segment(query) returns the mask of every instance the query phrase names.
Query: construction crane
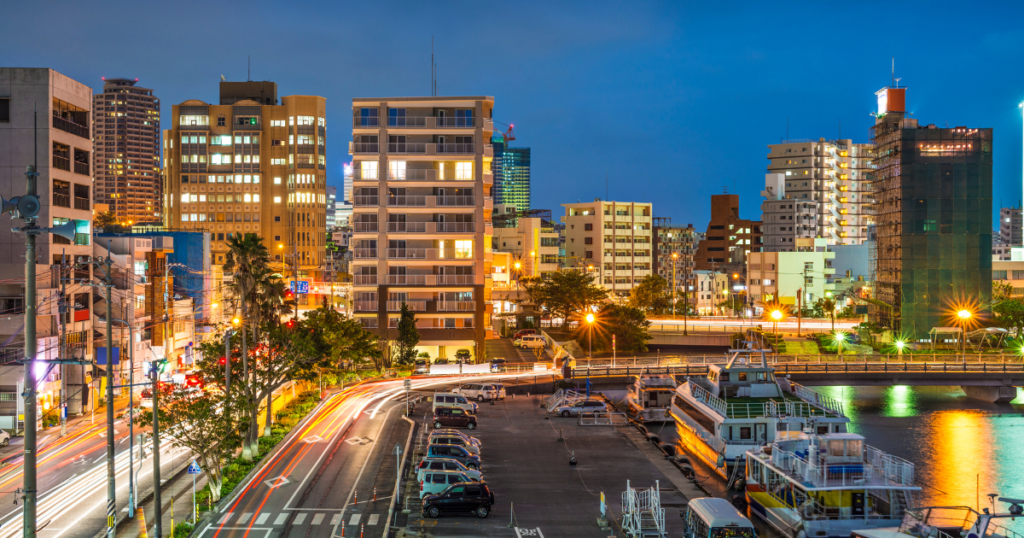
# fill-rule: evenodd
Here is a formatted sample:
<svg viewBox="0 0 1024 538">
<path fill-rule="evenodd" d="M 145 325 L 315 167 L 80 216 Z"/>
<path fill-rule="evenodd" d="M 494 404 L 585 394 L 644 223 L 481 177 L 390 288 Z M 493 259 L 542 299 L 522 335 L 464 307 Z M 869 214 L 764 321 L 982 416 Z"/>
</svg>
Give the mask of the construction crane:
<svg viewBox="0 0 1024 538">
<path fill-rule="evenodd" d="M 503 138 L 507 147 L 508 143 L 515 140 L 515 135 L 514 137 L 513 129 L 514 125 L 510 124 L 506 124 L 492 120 L 493 122 L 507 127 L 507 131 L 503 134 Z"/>
</svg>

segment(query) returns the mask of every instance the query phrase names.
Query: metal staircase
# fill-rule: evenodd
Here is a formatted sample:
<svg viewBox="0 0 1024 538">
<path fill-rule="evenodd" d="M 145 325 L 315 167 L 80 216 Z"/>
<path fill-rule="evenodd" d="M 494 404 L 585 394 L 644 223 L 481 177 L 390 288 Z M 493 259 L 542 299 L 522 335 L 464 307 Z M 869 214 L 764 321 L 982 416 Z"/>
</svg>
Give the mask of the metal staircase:
<svg viewBox="0 0 1024 538">
<path fill-rule="evenodd" d="M 586 398 L 584 394 L 572 389 L 560 389 L 551 396 L 549 396 L 545 401 L 545 407 L 549 413 L 554 411 L 557 408 Z"/>
<path fill-rule="evenodd" d="M 657 480 L 655 486 L 644 490 L 637 490 L 631 487 L 627 480 L 627 489 L 622 494 L 623 515 L 622 520 L 622 530 L 628 538 L 655 537 L 665 537 L 665 513 L 660 503 L 660 486 Z"/>
</svg>

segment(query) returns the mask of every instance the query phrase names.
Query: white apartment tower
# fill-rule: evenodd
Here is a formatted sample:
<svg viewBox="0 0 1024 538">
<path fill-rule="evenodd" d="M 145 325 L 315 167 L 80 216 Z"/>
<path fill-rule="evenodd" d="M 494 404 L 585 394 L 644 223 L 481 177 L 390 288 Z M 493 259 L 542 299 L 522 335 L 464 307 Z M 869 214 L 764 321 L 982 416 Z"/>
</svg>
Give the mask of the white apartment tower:
<svg viewBox="0 0 1024 538">
<path fill-rule="evenodd" d="M 769 145 L 768 173 L 780 173 L 784 175 L 785 198 L 816 204 L 815 236 L 825 238 L 831 245 L 858 245 L 867 240 L 868 226 L 874 222 L 874 198 L 871 192 L 873 177 L 874 144 L 857 144 L 848 139 L 830 140 L 821 138 L 817 141 L 805 140 L 791 140 Z"/>
<path fill-rule="evenodd" d="M 479 97 L 454 97 L 357 98 L 353 100 L 353 140 L 349 148 L 353 158 L 353 205 L 352 226 L 354 316 L 366 327 L 395 339 L 400 308 L 405 304 L 415 313 L 420 340 L 418 348 L 434 357 L 452 358 L 459 349 L 469 349 L 474 357 L 482 357 L 485 330 L 490 324 L 491 218 L 493 177 L 491 171 L 494 98 Z"/>
<path fill-rule="evenodd" d="M 596 200 L 591 203 L 562 204 L 566 211 L 562 221 L 565 226 L 565 262 L 567 266 L 597 272 L 598 279 L 609 291 L 621 296 L 628 295 L 633 286 L 652 273 L 652 203 L 616 202 Z"/>
</svg>

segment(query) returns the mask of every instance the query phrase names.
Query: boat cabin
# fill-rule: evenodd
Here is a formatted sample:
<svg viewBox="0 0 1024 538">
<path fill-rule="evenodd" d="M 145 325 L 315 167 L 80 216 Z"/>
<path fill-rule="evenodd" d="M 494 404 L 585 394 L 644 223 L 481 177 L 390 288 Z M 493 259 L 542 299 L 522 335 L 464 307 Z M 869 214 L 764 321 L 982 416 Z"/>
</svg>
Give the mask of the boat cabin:
<svg viewBox="0 0 1024 538">
<path fill-rule="evenodd" d="M 774 369 L 766 365 L 764 351 L 761 352 L 760 360 L 754 360 L 750 350 L 730 350 L 733 355 L 725 365 L 710 365 L 707 379 L 713 388 L 712 392 L 716 397 L 723 398 L 749 397 L 754 398 L 778 398 L 782 396 L 782 392 L 775 378 Z"/>
</svg>

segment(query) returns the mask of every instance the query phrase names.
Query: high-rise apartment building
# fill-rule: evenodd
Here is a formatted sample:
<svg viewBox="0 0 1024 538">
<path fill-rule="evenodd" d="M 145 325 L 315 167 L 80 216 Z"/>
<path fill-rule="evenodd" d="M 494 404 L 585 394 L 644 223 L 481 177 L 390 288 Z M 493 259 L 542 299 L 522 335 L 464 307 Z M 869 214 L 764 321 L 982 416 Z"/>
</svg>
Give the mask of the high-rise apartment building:
<svg viewBox="0 0 1024 538">
<path fill-rule="evenodd" d="M 349 146 L 353 158 L 353 271 L 354 315 L 364 326 L 394 339 L 402 305 L 407 304 L 416 315 L 420 340 L 418 348 L 434 357 L 453 357 L 457 349 L 469 349 L 474 357 L 482 357 L 485 331 L 490 325 L 490 292 L 492 185 L 493 97 L 433 97 L 361 98 L 353 99 L 353 139 Z"/>
<path fill-rule="evenodd" d="M 792 140 L 770 145 L 768 173 L 780 173 L 784 175 L 785 198 L 808 203 L 816 203 L 816 229 L 813 237 L 823 237 L 831 244 L 837 245 L 850 244 L 855 245 L 863 243 L 867 238 L 867 228 L 873 221 L 872 209 L 874 201 L 871 190 L 873 168 L 874 148 L 872 144 L 853 143 L 851 139 L 831 140 L 820 138 L 817 142 L 808 140 Z"/>
<path fill-rule="evenodd" d="M 1019 207 L 1012 207 L 1008 208 L 1000 208 L 1000 215 L 999 242 L 1003 245 L 1012 247 L 1024 245 L 1022 225 L 1022 209 Z"/>
<path fill-rule="evenodd" d="M 800 239 L 812 239 L 817 237 L 818 202 L 805 199 L 794 199 L 786 196 L 785 177 L 782 173 L 765 174 L 765 190 L 760 193 L 765 199 L 762 203 L 763 252 L 794 252 Z"/>
<path fill-rule="evenodd" d="M 653 271 L 665 279 L 671 289 L 674 283 L 677 292 L 676 297 L 678 308 L 682 309 L 682 303 L 685 294 L 691 305 L 695 304 L 695 297 L 689 293 L 694 291 L 695 270 L 694 257 L 697 250 L 698 234 L 691 223 L 684 226 L 673 226 L 669 217 L 654 217 L 653 236 Z"/>
<path fill-rule="evenodd" d="M 269 249 L 273 267 L 291 280 L 320 280 L 325 255 L 326 237 L 326 99 L 315 96 L 283 96 L 281 105 L 276 104 L 276 87 L 271 98 L 266 82 L 221 82 L 221 99 L 233 104 L 212 105 L 199 100 L 189 100 L 172 107 L 171 128 L 165 131 L 164 147 L 165 225 L 172 228 L 210 231 L 212 239 L 212 264 L 221 265 L 228 249 L 226 241 L 236 234 L 257 234 Z M 305 304 L 308 296 L 299 294 L 299 304 Z"/>
<path fill-rule="evenodd" d="M 68 313 L 62 330 L 56 297 L 60 284 L 58 265 L 65 254 L 69 264 L 86 261 L 94 254 L 91 239 L 92 209 L 92 89 L 54 70 L 45 68 L 0 68 L 0 181 L 6 198 L 26 194 L 26 166 L 37 164 L 37 194 L 40 204 L 37 223 L 44 228 L 76 221 L 76 234 L 72 240 L 45 233 L 37 236 L 36 257 L 37 288 L 35 297 L 26 298 L 38 305 L 36 325 L 37 347 L 41 358 L 57 359 L 59 333 L 64 333 L 65 356 L 78 356 L 89 362 L 95 359 L 93 306 L 102 292 L 93 289 L 91 264 L 63 274 L 74 279 L 67 286 Z M 22 397 L 15 385 L 23 380 L 24 335 L 23 323 L 26 301 L 24 284 L 26 247 L 25 235 L 10 230 L 19 223 L 3 216 L 5 226 L 0 229 L 0 306 L 7 316 L 0 322 L 0 336 L 6 343 L 0 350 L 0 388 L 11 404 L 0 407 L 0 421 L 11 429 L 19 424 L 13 403 Z M 45 404 L 56 404 L 62 372 L 68 391 L 68 413 L 75 414 L 84 411 L 89 401 L 83 366 L 64 365 L 40 376 L 39 399 Z"/>
<path fill-rule="evenodd" d="M 531 158 L 531 148 L 505 148 L 502 155 L 502 171 L 499 183 L 496 178 L 495 189 L 496 193 L 495 197 L 496 203 L 505 204 L 515 206 L 518 211 L 529 211 L 531 207 L 530 174 Z"/>
<path fill-rule="evenodd" d="M 875 298 L 888 306 L 872 305 L 871 310 L 876 321 L 913 339 L 925 338 L 933 327 L 957 326 L 958 320 L 950 317 L 950 311 L 969 307 L 982 316 L 990 303 L 992 272 L 992 130 L 965 127 L 939 128 L 934 125 L 920 126 L 918 120 L 906 117 L 905 88 L 886 87 L 878 92 L 878 109 L 872 135 L 877 151 L 874 188 L 877 200 L 877 238 L 873 256 L 877 291 Z"/>
<path fill-rule="evenodd" d="M 694 259 L 696 270 L 709 270 L 745 274 L 746 256 L 751 252 L 759 252 L 762 248 L 762 222 L 739 218 L 739 196 L 731 194 L 711 195 L 711 218 L 704 237 L 699 243 Z"/>
<path fill-rule="evenodd" d="M 564 225 L 566 266 L 595 271 L 599 274 L 598 282 L 611 292 L 621 296 L 627 295 L 643 278 L 652 274 L 652 203 L 617 202 L 597 200 L 590 203 L 562 204 L 566 214 L 561 218 Z"/>
<path fill-rule="evenodd" d="M 162 192 L 160 168 L 160 101 L 153 94 L 153 90 L 136 86 L 138 79 L 104 79 L 103 90 L 93 96 L 93 112 L 95 196 L 97 203 L 105 204 L 121 224 L 130 224 L 162 222 Z"/>
<path fill-rule="evenodd" d="M 328 186 L 326 191 L 327 193 L 327 204 L 325 210 L 326 228 L 329 233 L 336 225 L 336 221 L 337 187 L 332 186 Z"/>
</svg>

